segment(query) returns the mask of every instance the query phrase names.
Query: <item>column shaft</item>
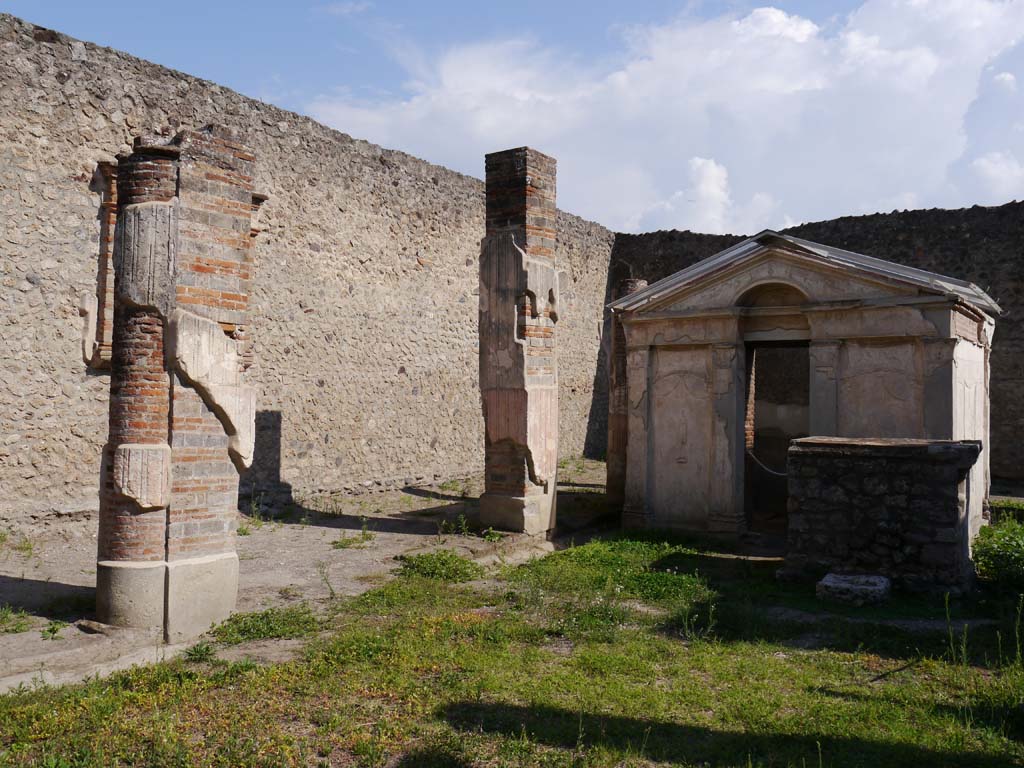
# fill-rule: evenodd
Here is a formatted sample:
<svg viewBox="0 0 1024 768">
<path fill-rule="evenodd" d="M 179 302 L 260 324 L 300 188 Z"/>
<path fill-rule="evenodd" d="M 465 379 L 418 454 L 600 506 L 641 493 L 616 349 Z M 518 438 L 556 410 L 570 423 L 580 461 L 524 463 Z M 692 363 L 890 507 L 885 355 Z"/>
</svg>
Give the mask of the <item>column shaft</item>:
<svg viewBox="0 0 1024 768">
<path fill-rule="evenodd" d="M 555 205 L 555 161 L 529 148 L 519 148 L 486 156 L 486 235 L 482 244 L 480 271 L 480 378 L 485 427 L 485 492 L 481 499 L 481 523 L 539 535 L 554 527 L 557 465 L 558 388 L 555 331 L 558 318 L 558 286 L 554 260 L 557 212 Z"/>
</svg>

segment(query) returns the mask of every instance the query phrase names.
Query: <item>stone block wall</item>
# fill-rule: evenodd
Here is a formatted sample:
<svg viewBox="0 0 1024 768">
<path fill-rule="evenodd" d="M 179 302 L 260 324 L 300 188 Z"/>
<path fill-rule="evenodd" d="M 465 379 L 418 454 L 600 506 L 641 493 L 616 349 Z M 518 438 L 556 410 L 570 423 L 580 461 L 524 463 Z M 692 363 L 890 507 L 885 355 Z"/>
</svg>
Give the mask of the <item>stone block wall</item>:
<svg viewBox="0 0 1024 768">
<path fill-rule="evenodd" d="M 793 441 L 788 454 L 789 495 L 787 570 L 792 574 L 834 572 L 882 574 L 911 589 L 959 590 L 969 586 L 973 573 L 970 557 L 969 495 L 985 490 L 970 488 L 967 477 L 981 450 L 977 441 L 942 441 L 811 437 Z"/>
<path fill-rule="evenodd" d="M 351 137 L 205 81 L 0 14 L 0 255 L 0 333 L 5 349 L 0 372 L 0 529 L 95 516 L 101 450 L 107 435 L 108 372 L 83 361 L 83 334 L 93 344 L 99 331 L 84 334 L 80 305 L 98 294 L 104 196 L 95 178 L 99 164 L 109 162 L 141 133 L 216 123 L 232 126 L 260 159 L 253 186 L 270 197 L 257 217 L 249 327 L 238 330 L 251 340 L 249 375 L 259 390 L 258 437 L 253 469 L 242 478 L 242 492 L 276 489 L 302 497 L 323 489 L 361 491 L 473 474 L 483 469 L 483 429 L 477 368 L 477 309 L 480 242 L 484 235 L 484 182 Z M 598 225 L 559 211 L 554 260 L 561 279 L 559 415 L 562 455 L 581 455 L 591 419 L 612 233 Z"/>
</svg>

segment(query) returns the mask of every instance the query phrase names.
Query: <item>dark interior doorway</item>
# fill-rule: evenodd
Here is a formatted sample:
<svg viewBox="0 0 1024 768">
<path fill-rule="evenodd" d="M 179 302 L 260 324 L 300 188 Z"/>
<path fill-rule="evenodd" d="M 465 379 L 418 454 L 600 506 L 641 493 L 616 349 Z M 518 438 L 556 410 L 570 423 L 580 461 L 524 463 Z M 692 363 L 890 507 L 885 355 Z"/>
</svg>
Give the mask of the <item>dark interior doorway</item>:
<svg viewBox="0 0 1024 768">
<path fill-rule="evenodd" d="M 790 440 L 809 435 L 809 347 L 805 341 L 747 343 L 747 407 L 745 425 L 745 508 L 749 531 L 773 534 L 784 534 L 787 526 L 787 453 Z"/>
</svg>

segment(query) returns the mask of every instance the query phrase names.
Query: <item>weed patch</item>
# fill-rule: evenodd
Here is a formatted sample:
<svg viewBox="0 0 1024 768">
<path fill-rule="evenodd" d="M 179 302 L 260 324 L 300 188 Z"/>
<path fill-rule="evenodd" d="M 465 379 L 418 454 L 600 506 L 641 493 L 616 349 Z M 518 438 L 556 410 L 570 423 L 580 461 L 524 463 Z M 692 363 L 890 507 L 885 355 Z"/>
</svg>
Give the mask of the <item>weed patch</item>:
<svg viewBox="0 0 1024 768">
<path fill-rule="evenodd" d="M 23 632 L 29 629 L 31 623 L 29 615 L 22 609 L 12 607 L 5 604 L 0 606 L 0 634 L 7 633 L 13 634 Z"/>
<path fill-rule="evenodd" d="M 403 576 L 417 576 L 437 580 L 451 582 L 464 582 L 483 576 L 484 570 L 480 565 L 459 555 L 453 550 L 438 550 L 438 551 L 414 555 L 405 555 L 400 557 L 401 565 L 398 573 Z"/>
<path fill-rule="evenodd" d="M 306 603 L 293 606 L 277 607 L 258 612 L 233 615 L 213 630 L 213 635 L 219 642 L 229 645 L 256 640 L 278 638 L 293 638 L 307 636 L 317 631 L 319 622 Z"/>
<path fill-rule="evenodd" d="M 51 620 L 41 632 L 42 638 L 48 640 L 57 640 L 60 636 L 60 632 L 68 626 L 67 622 L 56 620 Z"/>
<path fill-rule="evenodd" d="M 191 663 L 203 663 L 212 661 L 216 655 L 213 645 L 206 641 L 202 641 L 187 649 L 184 654 L 185 660 Z"/>
<path fill-rule="evenodd" d="M 352 537 L 343 532 L 341 537 L 333 542 L 331 546 L 335 549 L 364 548 L 367 544 L 375 539 L 375 534 L 369 530 L 367 518 L 362 518 L 362 526 L 360 532 Z"/>
</svg>

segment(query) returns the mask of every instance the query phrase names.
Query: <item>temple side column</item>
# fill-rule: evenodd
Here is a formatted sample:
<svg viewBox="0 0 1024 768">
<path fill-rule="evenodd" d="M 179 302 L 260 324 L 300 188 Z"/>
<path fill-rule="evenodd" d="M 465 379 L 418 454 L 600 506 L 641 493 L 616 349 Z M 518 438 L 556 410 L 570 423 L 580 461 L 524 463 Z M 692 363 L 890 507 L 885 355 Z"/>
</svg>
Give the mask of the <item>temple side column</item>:
<svg viewBox="0 0 1024 768">
<path fill-rule="evenodd" d="M 558 444 L 558 416 L 555 329 L 558 319 L 558 287 L 554 259 L 557 220 L 555 160 L 526 147 L 486 155 L 486 234 L 482 244 L 479 297 L 480 380 L 485 428 L 485 492 L 480 499 L 481 524 L 538 535 L 555 526 Z"/>
<path fill-rule="evenodd" d="M 625 469 L 624 496 L 622 516 L 622 526 L 627 529 L 648 527 L 649 523 L 647 498 L 650 486 L 649 467 L 651 461 L 650 428 L 650 400 L 648 393 L 650 375 L 651 351 L 649 347 L 640 347 L 626 350 L 626 385 L 627 391 L 626 410 L 627 442 L 633 447 L 629 454 Z"/>
<path fill-rule="evenodd" d="M 625 496 L 628 435 L 628 401 L 626 340 L 623 326 L 620 317 L 613 313 L 611 317 L 611 334 L 609 356 L 609 378 L 608 429 L 606 459 L 606 477 L 607 497 L 612 509 L 621 509 Z M 612 301 L 617 300 L 647 287 L 647 281 L 629 278 L 620 281 L 613 290 Z"/>
<path fill-rule="evenodd" d="M 253 156 L 224 128 L 182 132 L 173 139 L 138 140 L 132 155 L 119 157 L 119 201 L 114 250 L 115 296 L 109 438 L 102 469 L 97 603 L 100 620 L 122 626 L 160 629 L 168 642 L 194 637 L 228 616 L 236 602 L 238 571 L 235 537 L 239 472 L 252 462 L 256 390 L 246 382 L 245 332 L 252 267 Z"/>
</svg>

